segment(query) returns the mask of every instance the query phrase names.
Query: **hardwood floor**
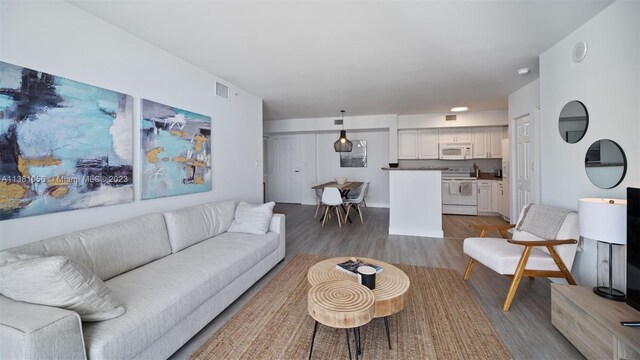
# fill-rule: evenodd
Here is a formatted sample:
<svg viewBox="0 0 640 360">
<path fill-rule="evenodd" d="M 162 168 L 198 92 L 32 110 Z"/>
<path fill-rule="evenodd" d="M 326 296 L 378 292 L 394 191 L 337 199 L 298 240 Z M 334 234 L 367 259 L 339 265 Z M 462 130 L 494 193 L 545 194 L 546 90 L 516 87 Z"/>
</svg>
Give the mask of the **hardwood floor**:
<svg viewBox="0 0 640 360">
<path fill-rule="evenodd" d="M 285 260 L 272 270 L 172 356 L 172 359 L 186 359 L 196 350 L 228 319 L 276 275 L 295 254 L 300 253 L 328 256 L 359 256 L 375 258 L 388 262 L 454 269 L 462 276 L 468 259 L 462 252 L 463 238 L 479 235 L 475 231 L 468 229 L 468 224 L 507 224 L 498 217 L 446 215 L 443 219 L 444 239 L 388 235 L 389 210 L 380 208 L 368 208 L 364 210 L 364 226 L 353 216 L 353 223 L 339 228 L 335 220 L 328 221 L 323 228 L 318 220 L 314 218 L 315 206 L 278 204 L 275 210 L 286 214 L 287 255 Z M 515 359 L 583 359 L 582 355 L 552 326 L 550 319 L 550 283 L 547 279 L 523 280 L 509 312 L 502 312 L 502 305 L 510 283 L 509 279 L 490 270 L 477 263 L 467 284 L 469 290 L 479 301 L 499 335 Z"/>
</svg>

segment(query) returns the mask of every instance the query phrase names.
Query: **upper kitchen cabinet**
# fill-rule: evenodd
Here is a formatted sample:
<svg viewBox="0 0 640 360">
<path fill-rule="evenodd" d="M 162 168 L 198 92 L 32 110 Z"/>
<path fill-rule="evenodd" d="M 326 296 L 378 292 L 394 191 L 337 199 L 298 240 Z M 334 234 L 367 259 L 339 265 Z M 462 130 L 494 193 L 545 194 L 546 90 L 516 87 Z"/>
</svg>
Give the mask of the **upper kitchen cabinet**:
<svg viewBox="0 0 640 360">
<path fill-rule="evenodd" d="M 438 130 L 434 129 L 428 130 L 398 130 L 398 159 L 438 159 Z"/>
<path fill-rule="evenodd" d="M 448 128 L 446 129 L 439 129 L 439 143 L 472 143 L 472 132 L 471 128 Z"/>
<path fill-rule="evenodd" d="M 418 130 L 398 130 L 398 159 L 414 159 L 418 158 L 418 134 Z"/>
<path fill-rule="evenodd" d="M 503 136 L 503 127 L 484 127 L 482 128 L 474 128 L 472 134 L 473 154 L 473 158 L 502 158 L 501 149 L 501 144 Z"/>
<path fill-rule="evenodd" d="M 432 130 L 422 130 L 418 131 L 418 158 L 423 159 L 439 159 L 439 150 L 438 146 L 439 134 L 437 128 Z"/>
</svg>

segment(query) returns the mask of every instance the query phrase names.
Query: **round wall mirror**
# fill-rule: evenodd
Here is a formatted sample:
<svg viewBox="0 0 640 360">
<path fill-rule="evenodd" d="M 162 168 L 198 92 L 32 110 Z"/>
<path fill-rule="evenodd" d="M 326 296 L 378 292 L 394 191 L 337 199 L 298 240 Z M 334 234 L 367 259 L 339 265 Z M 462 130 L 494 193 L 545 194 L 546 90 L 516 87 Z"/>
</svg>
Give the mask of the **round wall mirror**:
<svg viewBox="0 0 640 360">
<path fill-rule="evenodd" d="M 566 104 L 561 111 L 559 118 L 559 133 L 563 140 L 568 143 L 576 143 L 582 139 L 586 132 L 588 127 L 588 113 L 584 104 L 574 99 Z"/>
<path fill-rule="evenodd" d="M 606 139 L 602 139 L 594 142 L 587 151 L 585 157 L 585 168 L 587 175 L 592 183 L 600 188 L 609 189 L 616 187 L 625 177 L 627 166 L 627 161 L 624 152 L 620 146 L 613 141 Z"/>
</svg>

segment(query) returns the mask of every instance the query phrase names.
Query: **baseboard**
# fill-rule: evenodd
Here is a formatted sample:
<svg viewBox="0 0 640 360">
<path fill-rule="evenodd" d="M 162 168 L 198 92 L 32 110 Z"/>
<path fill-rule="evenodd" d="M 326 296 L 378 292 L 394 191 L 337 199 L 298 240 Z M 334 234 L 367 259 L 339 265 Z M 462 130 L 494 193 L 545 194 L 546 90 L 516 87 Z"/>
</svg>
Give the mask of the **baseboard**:
<svg viewBox="0 0 640 360">
<path fill-rule="evenodd" d="M 421 237 L 444 238 L 442 230 L 435 230 L 413 229 L 403 229 L 393 228 L 389 227 L 389 234 L 394 235 L 416 236 Z"/>
</svg>

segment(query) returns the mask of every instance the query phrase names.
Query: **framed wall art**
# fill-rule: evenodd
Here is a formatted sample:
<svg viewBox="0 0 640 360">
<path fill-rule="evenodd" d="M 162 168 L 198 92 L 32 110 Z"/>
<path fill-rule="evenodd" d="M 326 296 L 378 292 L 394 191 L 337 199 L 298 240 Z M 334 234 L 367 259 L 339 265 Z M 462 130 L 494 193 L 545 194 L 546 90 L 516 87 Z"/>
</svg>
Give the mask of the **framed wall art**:
<svg viewBox="0 0 640 360">
<path fill-rule="evenodd" d="M 211 118 L 206 116 L 148 100 L 143 99 L 141 110 L 142 181 L 141 188 L 141 199 L 149 199 L 203 192 L 212 190 L 211 169 Z"/>
<path fill-rule="evenodd" d="M 340 152 L 340 167 L 367 167 L 367 140 L 351 140 L 353 144 L 352 151 L 350 152 Z"/>
<path fill-rule="evenodd" d="M 132 140 L 133 100 L 131 96 L 35 70 L 0 62 L 0 220 L 128 202 L 133 201 Z"/>
</svg>

